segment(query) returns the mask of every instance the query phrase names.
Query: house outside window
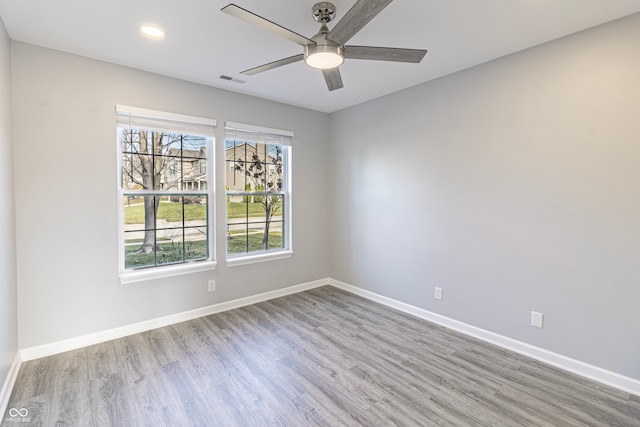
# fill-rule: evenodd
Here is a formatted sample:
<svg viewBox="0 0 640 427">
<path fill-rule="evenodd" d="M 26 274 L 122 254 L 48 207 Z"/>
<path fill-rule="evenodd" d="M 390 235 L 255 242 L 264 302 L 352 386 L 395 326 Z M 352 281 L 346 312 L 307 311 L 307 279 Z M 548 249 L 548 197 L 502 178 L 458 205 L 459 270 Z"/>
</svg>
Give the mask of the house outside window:
<svg viewBox="0 0 640 427">
<path fill-rule="evenodd" d="M 226 197 L 227 205 L 226 225 L 227 233 L 227 264 L 232 265 L 287 257 L 291 255 L 291 178 L 290 174 L 291 156 L 291 132 L 236 123 L 227 122 L 225 126 Z"/>
<path fill-rule="evenodd" d="M 213 169 L 206 164 L 212 164 L 215 121 L 212 120 L 117 105 L 118 138 L 120 221 L 120 278 L 123 283 L 211 269 L 215 267 L 213 236 L 213 196 L 209 191 L 211 178 L 206 171 Z"/>
</svg>

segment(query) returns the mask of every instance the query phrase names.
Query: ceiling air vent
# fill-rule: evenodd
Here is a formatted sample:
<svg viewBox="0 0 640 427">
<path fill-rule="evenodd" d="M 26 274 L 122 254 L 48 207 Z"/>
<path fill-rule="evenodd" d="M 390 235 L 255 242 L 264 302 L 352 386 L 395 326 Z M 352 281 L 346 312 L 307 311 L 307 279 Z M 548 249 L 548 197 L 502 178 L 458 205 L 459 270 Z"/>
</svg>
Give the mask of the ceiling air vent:
<svg viewBox="0 0 640 427">
<path fill-rule="evenodd" d="M 240 84 L 245 84 L 246 82 L 246 81 L 238 79 L 225 75 L 220 75 L 220 79 L 226 80 L 229 81 Z"/>
</svg>

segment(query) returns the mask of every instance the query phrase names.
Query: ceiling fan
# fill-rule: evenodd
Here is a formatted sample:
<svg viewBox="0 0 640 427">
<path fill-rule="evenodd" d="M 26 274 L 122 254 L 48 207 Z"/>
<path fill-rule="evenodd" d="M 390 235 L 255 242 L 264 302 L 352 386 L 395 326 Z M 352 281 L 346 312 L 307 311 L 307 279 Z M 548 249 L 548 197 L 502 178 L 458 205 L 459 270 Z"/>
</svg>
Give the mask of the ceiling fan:
<svg viewBox="0 0 640 427">
<path fill-rule="evenodd" d="M 308 66 L 322 70 L 329 91 L 342 88 L 343 84 L 339 68 L 345 59 L 355 59 L 418 63 L 422 60 L 427 50 L 384 47 L 361 46 L 345 45 L 350 39 L 385 8 L 393 0 L 358 0 L 337 24 L 330 31 L 326 24 L 334 19 L 336 10 L 335 6 L 329 2 L 321 2 L 314 5 L 312 11 L 314 19 L 321 24 L 320 32 L 310 38 L 305 37 L 234 4 L 230 4 L 222 8 L 221 11 L 266 30 L 300 45 L 304 48 L 304 53 L 285 58 L 243 71 L 240 74 L 252 75 L 303 60 Z"/>
</svg>

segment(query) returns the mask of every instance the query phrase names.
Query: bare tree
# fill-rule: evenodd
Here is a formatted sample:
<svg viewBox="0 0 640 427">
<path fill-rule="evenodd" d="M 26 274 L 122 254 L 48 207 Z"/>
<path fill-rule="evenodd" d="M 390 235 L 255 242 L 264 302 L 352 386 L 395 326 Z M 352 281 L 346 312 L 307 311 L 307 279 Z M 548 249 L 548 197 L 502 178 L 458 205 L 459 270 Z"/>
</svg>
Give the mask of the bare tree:
<svg viewBox="0 0 640 427">
<path fill-rule="evenodd" d="M 257 145 L 256 150 L 251 157 L 251 161 L 247 162 L 243 158 L 238 158 L 235 163 L 235 170 L 244 174 L 253 188 L 258 194 L 254 195 L 253 199 L 255 203 L 260 203 L 264 209 L 265 213 L 265 225 L 263 234 L 262 249 L 264 250 L 268 249 L 270 225 L 273 218 L 278 212 L 282 205 L 282 197 L 279 195 L 269 195 L 269 193 L 281 192 L 283 187 L 282 172 L 282 148 L 277 145 L 273 145 L 275 152 L 273 156 L 266 152 L 268 146 L 264 144 L 264 158 L 260 158 L 258 147 L 262 145 Z"/>
<path fill-rule="evenodd" d="M 123 185 L 132 184 L 142 190 L 155 190 L 160 188 L 162 175 L 165 171 L 169 162 L 170 158 L 162 154 L 174 143 L 179 142 L 176 138 L 162 132 L 151 132 L 125 129 L 122 134 L 123 151 L 125 152 L 123 164 Z M 155 240 L 155 220 L 159 204 L 152 195 L 144 195 L 144 209 L 145 227 L 143 243 L 134 253 L 152 253 L 159 248 Z"/>
</svg>

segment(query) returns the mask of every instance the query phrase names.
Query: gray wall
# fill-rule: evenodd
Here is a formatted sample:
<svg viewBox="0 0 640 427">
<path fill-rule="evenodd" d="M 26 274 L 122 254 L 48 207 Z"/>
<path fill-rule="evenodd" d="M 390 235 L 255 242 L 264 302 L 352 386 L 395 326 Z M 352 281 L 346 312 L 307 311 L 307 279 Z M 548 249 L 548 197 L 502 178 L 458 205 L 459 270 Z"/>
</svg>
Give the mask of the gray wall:
<svg viewBox="0 0 640 427">
<path fill-rule="evenodd" d="M 339 112 L 331 114 L 330 181 L 333 247 L 331 277 L 345 282 L 523 342 L 529 343 L 640 380 L 640 307 L 640 54 L 640 14 L 617 21 Z M 545 313 L 545 326 L 542 330 L 529 327 L 531 310 Z M 434 286 L 444 287 L 444 301 L 433 299 Z"/>
<path fill-rule="evenodd" d="M 11 86 L 10 41 L 1 18 L 0 20 L 0 199 L 0 344 L 0 389 L 4 383 L 18 349 L 17 302 L 17 283 L 16 274 L 14 198 L 13 159 L 12 138 L 11 101 Z"/>
<path fill-rule="evenodd" d="M 173 79 L 30 45 L 13 42 L 13 65 L 17 262 L 20 291 L 19 306 L 19 346 L 23 348 L 50 343 L 323 278 L 328 273 L 327 206 L 327 161 L 328 115 Z M 291 130 L 297 135 L 293 144 L 293 257 L 289 259 L 229 268 L 224 263 L 225 244 L 224 209 L 224 167 L 217 168 L 216 189 L 219 193 L 217 211 L 217 249 L 219 265 L 213 273 L 200 273 L 121 286 L 118 276 L 118 236 L 115 104 L 121 104 L 217 119 L 219 123 L 216 160 L 220 167 L 224 159 L 222 139 L 224 121 L 228 120 Z M 217 279 L 217 292 L 207 293 L 206 283 L 209 278 Z"/>
</svg>

